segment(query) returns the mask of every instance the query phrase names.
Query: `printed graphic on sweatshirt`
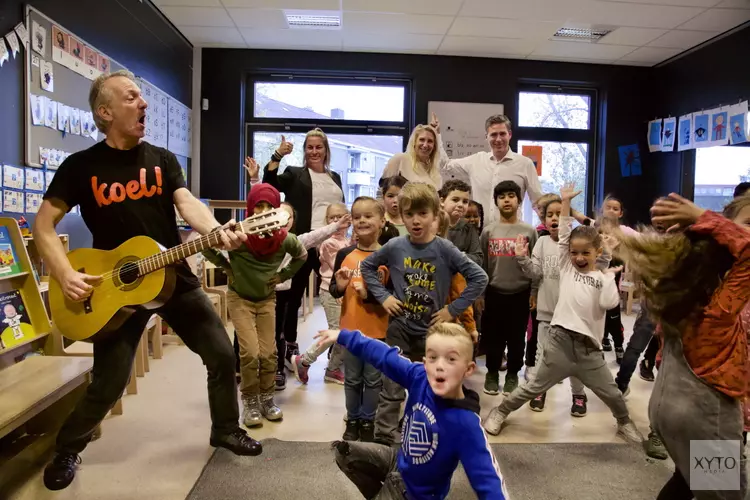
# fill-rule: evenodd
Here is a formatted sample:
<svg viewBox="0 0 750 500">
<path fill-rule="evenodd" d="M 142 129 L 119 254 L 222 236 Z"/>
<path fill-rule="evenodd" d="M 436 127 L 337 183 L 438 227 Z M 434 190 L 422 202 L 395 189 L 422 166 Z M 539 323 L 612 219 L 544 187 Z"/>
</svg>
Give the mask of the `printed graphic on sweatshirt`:
<svg viewBox="0 0 750 500">
<path fill-rule="evenodd" d="M 559 257 L 558 253 L 551 255 L 545 255 L 543 259 L 543 276 L 545 280 L 559 280 L 560 276 Z"/>
<path fill-rule="evenodd" d="M 590 275 L 582 274 L 576 271 L 575 277 L 574 279 L 576 283 L 582 283 L 588 286 L 596 289 L 601 290 L 603 285 L 602 281 Z"/>
<path fill-rule="evenodd" d="M 438 310 L 434 301 L 434 296 L 436 292 L 436 283 L 435 279 L 436 267 L 433 263 L 410 257 L 405 257 L 403 262 L 405 271 L 404 275 L 407 286 L 405 292 L 405 299 L 403 303 L 404 309 L 404 317 L 411 320 L 423 322 L 427 325 L 431 319 L 431 315 Z"/>
<path fill-rule="evenodd" d="M 436 419 L 432 410 L 421 402 L 418 402 L 413 405 L 411 414 L 406 412 L 403 423 L 402 442 L 402 448 L 406 457 L 414 465 L 422 465 L 430 461 L 433 457 L 436 451 L 438 444 L 438 437 L 439 433 Z"/>
<path fill-rule="evenodd" d="M 491 238 L 488 242 L 488 255 L 491 257 L 512 257 L 516 255 L 515 250 L 516 238 Z"/>
</svg>

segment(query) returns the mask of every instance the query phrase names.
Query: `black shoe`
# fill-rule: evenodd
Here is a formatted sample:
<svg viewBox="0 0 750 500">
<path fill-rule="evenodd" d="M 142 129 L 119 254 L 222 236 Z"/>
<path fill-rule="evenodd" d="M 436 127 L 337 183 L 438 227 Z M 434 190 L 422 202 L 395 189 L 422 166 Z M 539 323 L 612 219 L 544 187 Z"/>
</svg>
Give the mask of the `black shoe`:
<svg viewBox="0 0 750 500">
<path fill-rule="evenodd" d="M 275 378 L 275 390 L 278 391 L 283 391 L 286 387 L 286 373 L 282 371 L 276 373 Z"/>
<path fill-rule="evenodd" d="M 360 421 L 357 419 L 349 419 L 346 423 L 346 427 L 342 439 L 345 441 L 355 441 L 359 440 L 360 436 Z"/>
<path fill-rule="evenodd" d="M 246 456 L 256 456 L 262 454 L 262 444 L 252 438 L 243 430 L 239 428 L 230 434 L 221 436 L 211 436 L 210 445 L 214 447 L 220 447 L 228 449 L 237 455 Z"/>
<path fill-rule="evenodd" d="M 644 358 L 641 362 L 639 366 L 639 377 L 646 381 L 653 382 L 655 378 L 653 371 L 653 367 L 649 367 L 647 362 Z"/>
<path fill-rule="evenodd" d="M 292 361 L 293 356 L 300 354 L 299 347 L 297 343 L 291 343 L 287 342 L 286 345 L 285 362 L 285 366 L 290 372 L 294 372 Z"/>
<path fill-rule="evenodd" d="M 75 477 L 77 467 L 81 462 L 80 455 L 73 453 L 59 452 L 47 466 L 44 471 L 44 484 L 47 489 L 54 491 L 61 490 L 69 486 Z"/>
<path fill-rule="evenodd" d="M 615 351 L 616 361 L 618 365 L 621 365 L 623 359 L 624 353 L 624 349 L 621 347 L 615 347 Z"/>
<path fill-rule="evenodd" d="M 571 415 L 577 417 L 584 417 L 587 413 L 587 395 L 573 395 L 573 400 L 571 408 Z"/>
<path fill-rule="evenodd" d="M 374 422 L 367 420 L 363 420 L 360 422 L 359 437 L 360 441 L 365 442 L 374 442 Z"/>
<path fill-rule="evenodd" d="M 602 347 L 603 351 L 608 352 L 612 351 L 612 346 L 609 338 L 604 338 L 602 342 Z"/>
<path fill-rule="evenodd" d="M 543 393 L 534 399 L 530 401 L 529 405 L 531 410 L 537 412 L 543 412 L 546 400 L 546 393 Z"/>
</svg>

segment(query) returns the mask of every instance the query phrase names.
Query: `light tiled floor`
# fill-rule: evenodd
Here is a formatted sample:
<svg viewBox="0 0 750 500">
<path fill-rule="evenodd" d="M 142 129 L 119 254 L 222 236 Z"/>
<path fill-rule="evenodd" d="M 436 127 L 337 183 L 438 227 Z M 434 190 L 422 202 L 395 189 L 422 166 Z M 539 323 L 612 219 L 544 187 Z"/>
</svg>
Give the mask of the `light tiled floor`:
<svg viewBox="0 0 750 500">
<path fill-rule="evenodd" d="M 210 424 L 205 385 L 206 371 L 199 358 L 183 346 L 167 346 L 163 360 L 151 360 L 151 372 L 138 381 L 139 395 L 124 397 L 124 415 L 109 417 L 103 422 L 103 437 L 90 445 L 82 455 L 83 461 L 76 479 L 68 489 L 55 493 L 45 490 L 39 471 L 12 496 L 12 500 L 114 500 L 140 498 L 163 500 L 182 500 L 189 492 L 213 450 L 208 444 Z M 590 393 L 586 418 L 572 418 L 569 413 L 571 401 L 569 385 L 565 382 L 549 391 L 545 412 L 533 413 L 526 405 L 510 417 L 501 436 L 491 438 L 491 442 L 526 443 L 581 442 L 617 442 L 615 421 L 603 403 Z M 251 435 L 258 439 L 273 437 L 283 440 L 327 442 L 338 439 L 343 431 L 344 400 L 343 387 L 322 381 L 324 364 L 322 359 L 311 368 L 311 380 L 307 386 L 301 386 L 290 376 L 286 390 L 277 394 L 277 401 L 284 410 L 284 421 L 277 423 L 266 422 L 262 428 L 253 430 Z M 648 431 L 647 406 L 651 385 L 634 374 L 628 403 L 633 419 L 645 435 Z M 303 348 L 311 343 L 313 334 L 326 326 L 323 310 L 318 306 L 312 315 L 300 323 L 300 343 Z M 483 365 L 467 384 L 481 394 L 482 417 L 501 400 L 501 396 L 491 397 L 480 393 L 485 370 Z M 635 316 L 623 316 L 627 336 L 631 330 Z M 618 370 L 612 353 L 605 353 L 614 374 Z"/>
</svg>

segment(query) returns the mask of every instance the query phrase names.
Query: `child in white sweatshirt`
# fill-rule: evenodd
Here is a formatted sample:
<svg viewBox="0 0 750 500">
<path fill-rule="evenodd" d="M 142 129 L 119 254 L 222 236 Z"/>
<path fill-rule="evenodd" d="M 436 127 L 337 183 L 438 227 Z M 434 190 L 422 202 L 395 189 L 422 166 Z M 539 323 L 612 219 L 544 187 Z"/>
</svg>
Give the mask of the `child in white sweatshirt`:
<svg viewBox="0 0 750 500">
<path fill-rule="evenodd" d="M 351 216 L 347 213 L 339 218 L 320 228 L 297 236 L 297 238 L 307 250 L 319 247 L 322 243 L 330 238 L 336 233 L 345 232 L 351 223 Z M 284 301 L 277 301 L 276 322 L 276 339 L 279 363 L 276 376 L 276 390 L 280 391 L 286 389 L 286 374 L 284 370 L 284 364 L 286 348 L 286 342 L 283 336 L 283 322 L 284 314 L 278 308 L 287 306 Z M 296 211 L 289 202 L 282 202 L 280 208 L 286 210 L 290 216 L 286 229 L 293 233 Z M 277 295 L 286 293 L 291 287 L 291 278 L 275 286 Z M 281 265 L 282 269 L 292 259 L 291 255 L 287 255 Z"/>
<path fill-rule="evenodd" d="M 580 226 L 571 230 L 570 200 L 581 192 L 572 187 L 564 187 L 561 192 L 562 203 L 559 248 L 560 288 L 566 292 L 561 294 L 554 311 L 548 336 L 544 346 L 544 361 L 538 366 L 535 378 L 525 385 L 520 386 L 504 399 L 498 407 L 492 409 L 484 423 L 485 430 L 492 435 L 499 434 L 503 424 L 511 412 L 548 390 L 559 381 L 571 376 L 576 376 L 600 398 L 611 410 L 618 423 L 617 435 L 629 441 L 642 443 L 643 437 L 630 418 L 626 404 L 607 366 L 601 351 L 601 345 L 606 311 L 619 303 L 619 294 L 613 277 L 620 268 L 610 268 L 602 272 L 596 268 L 597 260 L 603 252 L 602 238 L 596 229 L 589 226 Z"/>
</svg>

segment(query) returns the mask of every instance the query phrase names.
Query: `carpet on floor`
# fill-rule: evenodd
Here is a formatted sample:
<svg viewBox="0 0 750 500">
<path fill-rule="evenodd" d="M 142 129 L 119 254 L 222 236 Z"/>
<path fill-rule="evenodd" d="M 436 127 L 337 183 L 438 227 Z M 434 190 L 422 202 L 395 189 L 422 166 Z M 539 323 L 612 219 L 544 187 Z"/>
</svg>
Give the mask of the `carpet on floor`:
<svg viewBox="0 0 750 500">
<path fill-rule="evenodd" d="M 499 462 L 511 499 L 558 500 L 599 500 L 605 498 L 627 498 L 631 500 L 653 500 L 672 473 L 665 462 L 649 460 L 641 449 L 623 444 L 610 443 L 606 444 L 493 444 L 492 448 Z M 245 500 L 249 498 L 267 499 L 346 500 L 362 498 L 358 491 L 339 470 L 334 461 L 330 443 L 302 442 L 291 442 L 269 439 L 263 441 L 264 451 L 260 457 L 240 457 L 220 448 L 212 455 L 186 500 Z M 476 499 L 463 469 L 460 466 L 453 477 L 449 499 Z"/>
</svg>

